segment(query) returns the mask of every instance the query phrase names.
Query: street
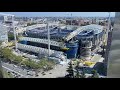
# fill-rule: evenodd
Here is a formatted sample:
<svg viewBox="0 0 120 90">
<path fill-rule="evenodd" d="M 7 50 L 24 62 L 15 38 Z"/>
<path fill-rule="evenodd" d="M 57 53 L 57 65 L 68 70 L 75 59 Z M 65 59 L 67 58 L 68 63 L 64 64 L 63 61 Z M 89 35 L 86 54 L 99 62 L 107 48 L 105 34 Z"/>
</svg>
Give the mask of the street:
<svg viewBox="0 0 120 90">
<path fill-rule="evenodd" d="M 25 78 L 33 78 L 34 74 L 36 73 L 34 72 L 29 70 L 29 74 L 33 75 L 33 76 L 28 75 L 28 70 L 24 69 L 23 70 L 20 66 L 16 66 L 13 64 L 6 63 L 2 62 L 2 66 L 4 70 L 5 69 L 8 73 L 8 71 L 12 73 L 14 72 L 15 73 L 18 75 L 20 75 L 20 77 Z"/>
</svg>

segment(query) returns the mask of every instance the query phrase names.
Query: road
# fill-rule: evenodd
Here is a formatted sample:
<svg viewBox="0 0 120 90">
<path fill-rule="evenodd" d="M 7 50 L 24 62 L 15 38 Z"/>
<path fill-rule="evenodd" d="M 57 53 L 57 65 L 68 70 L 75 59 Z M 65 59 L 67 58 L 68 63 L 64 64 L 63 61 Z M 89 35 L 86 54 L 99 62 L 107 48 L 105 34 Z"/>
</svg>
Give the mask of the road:
<svg viewBox="0 0 120 90">
<path fill-rule="evenodd" d="M 33 78 L 33 76 L 31 76 L 27 75 L 27 71 L 29 70 L 23 69 L 20 67 L 19 66 L 15 67 L 14 64 L 11 64 L 2 62 L 2 66 L 4 70 L 5 69 L 7 71 L 16 73 L 22 77 L 25 78 Z M 34 75 L 34 72 L 30 71 L 31 75 L 33 73 Z"/>
<path fill-rule="evenodd" d="M 45 75 L 42 75 L 41 71 L 40 73 L 38 73 L 39 76 L 35 78 L 53 78 L 66 77 L 64 76 L 68 73 L 66 71 L 68 67 L 67 63 L 66 65 L 59 65 L 55 66 L 55 68 L 47 72 L 45 72 Z"/>
</svg>

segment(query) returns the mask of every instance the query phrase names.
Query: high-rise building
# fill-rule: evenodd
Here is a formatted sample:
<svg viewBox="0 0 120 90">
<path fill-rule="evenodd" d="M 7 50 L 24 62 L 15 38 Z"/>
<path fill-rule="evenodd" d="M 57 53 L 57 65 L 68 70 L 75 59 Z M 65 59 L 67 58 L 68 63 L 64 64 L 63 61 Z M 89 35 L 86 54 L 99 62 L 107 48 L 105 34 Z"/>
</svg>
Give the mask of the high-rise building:
<svg viewBox="0 0 120 90">
<path fill-rule="evenodd" d="M 0 41 L 4 42 L 8 42 L 8 34 L 7 27 L 5 25 L 1 24 L 0 25 Z"/>
</svg>

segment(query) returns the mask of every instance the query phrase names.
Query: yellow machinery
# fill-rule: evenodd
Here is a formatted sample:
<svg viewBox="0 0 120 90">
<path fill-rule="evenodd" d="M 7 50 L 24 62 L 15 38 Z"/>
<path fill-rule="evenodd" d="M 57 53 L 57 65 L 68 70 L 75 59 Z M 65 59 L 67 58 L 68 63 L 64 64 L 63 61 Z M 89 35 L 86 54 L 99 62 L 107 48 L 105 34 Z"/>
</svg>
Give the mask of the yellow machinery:
<svg viewBox="0 0 120 90">
<path fill-rule="evenodd" d="M 96 63 L 94 62 L 88 61 L 84 61 L 84 65 L 89 66 L 94 65 Z"/>
<path fill-rule="evenodd" d="M 14 44 L 14 42 L 8 42 L 7 45 L 9 46 L 13 46 Z"/>
<path fill-rule="evenodd" d="M 69 50 L 69 48 L 61 48 L 61 50 L 65 51 Z"/>
</svg>

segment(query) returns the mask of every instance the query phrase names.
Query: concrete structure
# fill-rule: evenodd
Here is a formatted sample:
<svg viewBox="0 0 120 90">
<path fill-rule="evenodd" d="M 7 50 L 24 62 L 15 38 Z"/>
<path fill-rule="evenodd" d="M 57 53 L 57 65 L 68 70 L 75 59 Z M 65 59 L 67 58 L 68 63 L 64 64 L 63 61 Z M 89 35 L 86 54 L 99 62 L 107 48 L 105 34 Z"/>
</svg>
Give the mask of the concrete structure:
<svg viewBox="0 0 120 90">
<path fill-rule="evenodd" d="M 27 31 L 40 28 L 44 28 L 45 29 L 46 28 L 46 24 L 42 23 L 43 24 L 37 24 L 29 26 L 24 27 L 19 25 L 20 26 L 15 26 L 16 28 L 16 32 L 17 34 L 20 33 L 24 33 L 22 32 Z M 55 27 L 59 25 L 59 23 L 55 22 L 54 23 L 50 23 L 49 28 L 51 28 Z"/>
<path fill-rule="evenodd" d="M 81 53 L 80 57 L 81 59 L 86 60 L 90 60 L 91 58 L 91 54 L 92 50 L 91 52 L 92 45 L 92 41 L 82 41 L 82 45 L 80 51 L 80 55 Z"/>
<path fill-rule="evenodd" d="M 67 49 L 69 50 L 64 52 L 67 54 L 70 54 L 66 56 L 72 56 L 70 55 L 74 56 L 69 58 L 75 58 L 73 57 L 77 58 L 79 54 L 79 56 L 83 59 L 88 60 L 90 60 L 92 51 L 102 44 L 103 37 L 104 31 L 104 30 L 103 26 L 97 25 L 89 25 L 87 26 L 78 27 L 74 30 L 69 30 L 68 28 L 66 29 L 67 28 L 62 28 L 62 29 L 58 27 L 59 28 L 56 28 L 50 29 L 50 37 L 51 41 L 50 46 L 51 49 L 57 51 L 63 51 L 62 48 L 63 47 L 69 48 Z M 20 38 L 20 41 L 23 41 L 18 43 L 29 45 L 36 47 L 46 48 L 46 49 L 48 48 L 47 31 L 46 29 L 31 29 L 33 30 L 29 30 L 24 33 L 24 35 L 25 37 Z M 72 42 L 74 44 L 69 44 Z M 75 42 L 76 42 L 76 46 L 75 43 Z M 77 41 L 79 42 L 77 42 L 75 41 Z"/>
<path fill-rule="evenodd" d="M 103 41 L 102 43 L 103 40 L 104 30 L 103 26 L 97 25 L 88 25 L 88 27 L 85 27 L 85 30 L 81 32 L 78 36 L 78 40 L 80 40 L 79 44 L 80 46 L 79 51 L 80 49 L 79 55 L 80 53 L 80 58 L 84 60 L 90 60 L 91 59 L 91 55 L 93 51 L 97 51 L 98 47 L 102 45 Z"/>
<path fill-rule="evenodd" d="M 108 63 L 107 72 L 107 77 L 110 78 L 120 78 L 120 68 L 119 70 L 120 66 L 120 12 L 116 12 L 115 18 L 115 22 L 113 30 L 111 35 L 113 35 L 109 38 L 109 42 L 111 42 L 111 47 L 109 44 L 108 51 L 111 50 L 109 51 L 111 52 L 107 53 L 107 57 L 106 58 L 108 62 L 107 65 Z M 111 41 L 112 39 L 112 43 Z"/>
<path fill-rule="evenodd" d="M 0 24 L 0 41 L 7 43 L 8 41 L 8 31 L 6 26 L 2 24 Z"/>
</svg>

